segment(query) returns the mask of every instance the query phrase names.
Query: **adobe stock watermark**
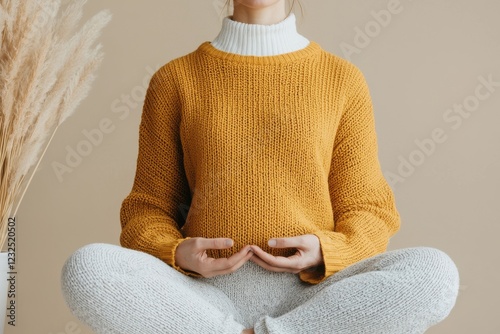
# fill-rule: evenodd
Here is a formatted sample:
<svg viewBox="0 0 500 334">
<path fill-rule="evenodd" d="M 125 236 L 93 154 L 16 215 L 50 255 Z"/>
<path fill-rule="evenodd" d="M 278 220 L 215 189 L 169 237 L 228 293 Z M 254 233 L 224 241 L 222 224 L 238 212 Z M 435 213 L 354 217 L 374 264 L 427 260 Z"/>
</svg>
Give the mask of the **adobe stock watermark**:
<svg viewBox="0 0 500 334">
<path fill-rule="evenodd" d="M 43 33 L 42 28 L 50 22 L 57 14 L 59 10 L 60 6 L 64 5 L 70 2 L 70 0 L 63 0 L 59 5 L 57 1 L 50 1 L 40 0 L 35 2 L 36 6 L 40 9 L 32 23 L 31 30 L 27 33 L 26 38 L 32 40 L 36 38 L 40 38 L 42 33 Z"/>
<path fill-rule="evenodd" d="M 392 22 L 394 17 L 402 12 L 404 8 L 400 0 L 390 0 L 387 4 L 386 9 L 382 9 L 378 11 L 372 10 L 370 13 L 373 19 L 365 23 L 363 27 L 357 26 L 353 29 L 355 34 L 351 43 L 343 42 L 340 44 L 340 48 L 345 59 L 351 61 L 354 54 L 359 54 L 370 45 L 372 41 L 380 35 L 382 31 L 388 27 Z M 413 0 L 406 0 L 411 2 Z"/>
<path fill-rule="evenodd" d="M 447 131 L 442 127 L 436 127 L 430 132 L 428 137 L 414 140 L 415 148 L 408 155 L 398 155 L 399 164 L 396 171 L 387 171 L 384 174 L 389 184 L 393 187 L 406 181 L 409 177 L 415 173 L 418 168 L 424 164 L 426 160 L 438 150 L 438 146 L 443 143 L 448 139 Z M 443 121 L 448 125 L 450 129 L 455 131 L 461 128 L 464 120 L 468 119 L 480 108 L 481 104 L 492 96 L 500 86 L 500 81 L 495 81 L 491 73 L 487 77 L 483 76 L 478 76 L 478 83 L 474 90 L 474 93 L 465 97 L 461 103 L 456 103 L 452 106 L 444 111 L 442 115 Z"/>
<path fill-rule="evenodd" d="M 104 142 L 106 136 L 115 131 L 117 121 L 123 121 L 129 117 L 131 111 L 139 108 L 144 100 L 151 77 L 161 65 L 157 65 L 156 70 L 147 65 L 146 70 L 147 74 L 143 77 L 142 84 L 132 88 L 128 94 L 121 94 L 121 96 L 111 102 L 110 109 L 111 113 L 119 119 L 115 120 L 109 117 L 102 118 L 94 128 L 81 130 L 81 135 L 82 139 L 74 146 L 66 145 L 65 149 L 66 153 L 64 161 L 54 161 L 50 164 L 59 182 L 62 183 L 65 175 L 71 173 L 82 164 L 85 158 L 92 154 L 93 150 Z"/>
<path fill-rule="evenodd" d="M 240 168 L 236 168 L 231 170 L 219 169 L 210 175 L 210 179 L 204 188 L 193 187 L 192 201 L 189 205 L 186 203 L 179 203 L 178 209 L 185 222 L 189 214 L 191 219 L 211 205 L 211 203 L 217 202 L 217 197 L 226 193 L 229 187 L 231 187 L 234 180 L 239 180 L 247 176 L 241 174 L 245 170 Z M 276 141 L 280 134 L 277 130 L 276 124 L 284 124 L 296 122 L 296 115 L 284 109 L 280 109 L 280 111 L 269 115 L 274 121 L 269 122 L 269 126 L 260 127 L 255 129 L 257 133 L 253 133 L 248 138 L 248 142 L 246 142 L 244 151 L 245 155 L 244 159 L 248 162 L 257 161 L 262 148 L 269 147 L 270 144 Z"/>
</svg>

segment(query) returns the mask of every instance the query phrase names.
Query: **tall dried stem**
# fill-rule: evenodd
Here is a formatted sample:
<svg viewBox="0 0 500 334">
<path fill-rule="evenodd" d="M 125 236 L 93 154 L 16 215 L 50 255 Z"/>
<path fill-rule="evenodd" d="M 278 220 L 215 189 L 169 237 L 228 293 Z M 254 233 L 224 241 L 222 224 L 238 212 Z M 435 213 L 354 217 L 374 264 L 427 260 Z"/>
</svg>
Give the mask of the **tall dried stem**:
<svg viewBox="0 0 500 334">
<path fill-rule="evenodd" d="M 74 113 L 80 103 L 87 96 L 103 58 L 102 46 L 96 43 L 103 29 L 111 19 L 111 14 L 106 10 L 98 13 L 81 25 L 82 9 L 87 0 L 76 0 L 62 7 L 61 0 L 0 0 L 0 181 L 0 248 L 5 244 L 8 220 L 15 216 L 34 175 L 58 128 L 66 119 Z"/>
</svg>

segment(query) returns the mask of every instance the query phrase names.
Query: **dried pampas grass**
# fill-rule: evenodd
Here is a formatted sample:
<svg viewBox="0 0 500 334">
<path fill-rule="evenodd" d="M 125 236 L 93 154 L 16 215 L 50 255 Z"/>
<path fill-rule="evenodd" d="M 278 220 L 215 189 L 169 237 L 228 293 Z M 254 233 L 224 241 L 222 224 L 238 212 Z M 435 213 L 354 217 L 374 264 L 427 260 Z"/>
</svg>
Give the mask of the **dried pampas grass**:
<svg viewBox="0 0 500 334">
<path fill-rule="evenodd" d="M 100 44 L 94 45 L 102 30 L 111 19 L 111 14 L 107 11 L 100 12 L 81 25 L 82 9 L 87 0 L 76 0 L 62 6 L 61 0 L 0 0 L 0 169 L 0 244 L 2 248 L 6 240 L 8 219 L 14 217 L 35 172 L 59 125 L 72 115 L 80 103 L 88 94 L 96 72 L 103 58 L 102 48 Z"/>
</svg>

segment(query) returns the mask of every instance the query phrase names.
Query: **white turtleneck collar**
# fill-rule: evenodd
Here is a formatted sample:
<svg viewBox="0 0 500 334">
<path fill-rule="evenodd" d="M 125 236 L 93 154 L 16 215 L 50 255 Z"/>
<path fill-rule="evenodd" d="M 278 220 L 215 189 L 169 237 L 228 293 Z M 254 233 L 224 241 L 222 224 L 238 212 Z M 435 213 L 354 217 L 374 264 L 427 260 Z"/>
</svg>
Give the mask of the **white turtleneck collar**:
<svg viewBox="0 0 500 334">
<path fill-rule="evenodd" d="M 250 24 L 232 20 L 232 15 L 224 17 L 221 29 L 219 33 L 211 43 L 211 45 L 220 50 L 230 53 L 234 53 L 242 55 L 269 56 L 296 51 L 305 47 L 309 44 L 309 40 L 297 32 L 296 25 L 296 19 L 294 13 L 290 13 L 288 17 L 277 23 L 269 25 L 259 24 Z"/>
</svg>

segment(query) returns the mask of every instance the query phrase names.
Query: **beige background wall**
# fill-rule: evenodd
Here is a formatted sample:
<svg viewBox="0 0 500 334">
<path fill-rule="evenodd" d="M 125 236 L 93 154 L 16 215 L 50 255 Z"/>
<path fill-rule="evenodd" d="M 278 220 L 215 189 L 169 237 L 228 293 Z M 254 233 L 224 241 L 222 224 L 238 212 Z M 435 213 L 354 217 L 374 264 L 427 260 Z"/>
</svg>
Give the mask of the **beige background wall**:
<svg viewBox="0 0 500 334">
<path fill-rule="evenodd" d="M 304 17 L 297 7 L 298 31 L 310 39 L 316 41 L 326 50 L 349 59 L 363 70 L 370 86 L 375 108 L 381 164 L 388 178 L 399 174 L 399 183 L 392 183 L 402 217 L 402 229 L 391 241 L 389 249 L 423 245 L 436 247 L 445 251 L 457 262 L 461 275 L 461 288 L 455 309 L 446 320 L 428 331 L 434 334 L 499 333 L 498 309 L 500 272 L 498 262 L 500 178 L 498 174 L 500 163 L 500 86 L 476 89 L 482 78 L 500 82 L 500 2 L 493 0 L 416 0 L 337 1 L 302 0 Z M 108 7 L 115 14 L 102 39 L 107 54 L 90 96 L 79 109 L 58 131 L 18 212 L 16 327 L 6 326 L 6 333 L 39 334 L 92 333 L 71 315 L 62 298 L 59 285 L 60 269 L 65 259 L 80 246 L 95 242 L 118 243 L 120 203 L 130 191 L 135 171 L 139 120 L 145 88 L 153 70 L 171 59 L 193 51 L 201 42 L 214 39 L 220 28 L 219 13 L 223 0 L 156 0 L 134 1 L 113 0 L 101 1 L 91 0 L 86 7 L 86 16 Z M 52 167 L 55 162 L 66 164 L 67 150 L 76 150 L 86 139 L 82 131 L 98 130 L 101 122 L 111 122 L 101 141 L 92 146 L 90 153 L 75 164 L 71 171 L 58 176 Z M 391 20 L 383 26 L 376 21 L 372 12 L 392 9 Z M 358 29 L 368 28 L 371 35 L 368 45 L 356 36 Z M 466 118 L 453 111 L 460 103 L 471 111 Z M 415 142 L 427 142 L 427 155 Z M 357 53 L 343 53 L 357 47 Z"/>
</svg>

